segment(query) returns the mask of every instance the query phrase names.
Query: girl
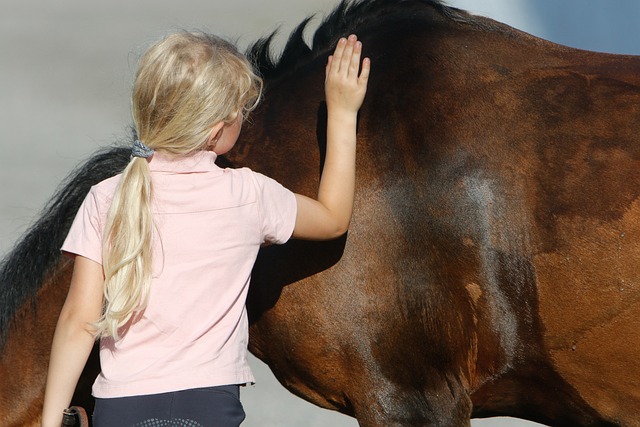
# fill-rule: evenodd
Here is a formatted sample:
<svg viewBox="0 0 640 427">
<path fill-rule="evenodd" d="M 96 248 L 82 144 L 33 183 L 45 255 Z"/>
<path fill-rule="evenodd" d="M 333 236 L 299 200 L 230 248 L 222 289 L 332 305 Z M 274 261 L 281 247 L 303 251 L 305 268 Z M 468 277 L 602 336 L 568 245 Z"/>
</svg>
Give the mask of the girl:
<svg viewBox="0 0 640 427">
<path fill-rule="evenodd" d="M 213 161 L 236 144 L 244 116 L 256 106 L 263 85 L 247 61 L 231 44 L 207 34 L 175 33 L 150 48 L 141 59 L 135 80 L 132 105 L 134 122 L 139 139 L 133 144 L 131 161 L 123 173 L 93 186 L 78 213 L 61 251 L 76 259 L 69 294 L 60 315 L 53 342 L 41 426 L 59 427 L 96 336 L 100 338 L 101 372 L 92 389 L 96 400 L 94 426 L 238 426 L 244 418 L 238 386 L 254 381 L 246 360 L 248 329 L 245 302 L 251 270 L 261 244 L 286 242 L 290 237 L 306 239 L 333 239 L 347 232 L 354 199 L 356 116 L 365 96 L 370 67 L 369 59 L 360 60 L 362 46 L 354 35 L 341 39 L 326 66 L 327 152 L 317 200 L 290 192 L 275 181 L 246 169 L 220 169 Z"/>
</svg>

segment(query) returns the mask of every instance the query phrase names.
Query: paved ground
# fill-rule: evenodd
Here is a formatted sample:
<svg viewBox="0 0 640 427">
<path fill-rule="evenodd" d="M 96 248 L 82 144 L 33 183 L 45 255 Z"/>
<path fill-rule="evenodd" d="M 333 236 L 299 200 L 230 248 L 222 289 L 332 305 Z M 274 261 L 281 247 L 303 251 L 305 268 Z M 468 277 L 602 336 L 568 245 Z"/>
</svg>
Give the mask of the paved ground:
<svg viewBox="0 0 640 427">
<path fill-rule="evenodd" d="M 149 42 L 170 29 L 202 29 L 237 39 L 241 47 L 281 26 L 279 41 L 305 16 L 317 12 L 321 15 L 335 5 L 335 0 L 238 0 L 227 2 L 184 0 L 172 2 L 116 0 L 105 2 L 88 2 L 80 0 L 34 1 L 0 0 L 3 12 L 0 17 L 0 180 L 4 184 L 0 188 L 0 255 L 6 253 L 32 221 L 64 176 L 77 164 L 97 148 L 124 136 L 129 122 L 129 91 L 136 54 Z M 244 391 L 243 400 L 248 412 L 247 427 L 294 426 L 313 427 L 331 425 L 335 427 L 356 426 L 356 422 L 342 415 L 319 409 L 291 395 L 276 383 L 269 370 L 255 358 L 252 362 L 259 384 Z M 523 426 L 527 423 L 504 419 L 481 422 L 474 422 L 474 426 L 486 425 Z M 470 8 L 471 1 L 460 0 L 449 2 Z M 486 0 L 494 9 L 499 2 Z M 515 2 L 502 1 L 513 9 Z M 508 11 L 503 7 L 498 12 Z"/>
</svg>

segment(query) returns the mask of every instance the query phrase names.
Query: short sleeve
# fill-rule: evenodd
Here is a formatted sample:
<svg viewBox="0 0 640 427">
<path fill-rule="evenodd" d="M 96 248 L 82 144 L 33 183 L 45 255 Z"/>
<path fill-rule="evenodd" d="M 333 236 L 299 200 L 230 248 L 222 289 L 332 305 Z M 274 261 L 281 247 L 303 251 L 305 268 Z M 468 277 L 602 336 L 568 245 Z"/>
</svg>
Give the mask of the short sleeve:
<svg viewBox="0 0 640 427">
<path fill-rule="evenodd" d="M 284 243 L 290 239 L 293 233 L 295 226 L 297 211 L 297 202 L 294 193 L 289 190 L 276 181 L 259 173 L 253 172 L 258 188 L 258 202 L 260 206 L 260 216 L 263 243 L 271 243 L 280 244 Z"/>
<path fill-rule="evenodd" d="M 88 258 L 102 265 L 102 231 L 100 211 L 94 188 L 93 187 L 86 197 L 78 211 L 61 249 L 64 254 L 71 256 L 79 255 Z"/>
</svg>

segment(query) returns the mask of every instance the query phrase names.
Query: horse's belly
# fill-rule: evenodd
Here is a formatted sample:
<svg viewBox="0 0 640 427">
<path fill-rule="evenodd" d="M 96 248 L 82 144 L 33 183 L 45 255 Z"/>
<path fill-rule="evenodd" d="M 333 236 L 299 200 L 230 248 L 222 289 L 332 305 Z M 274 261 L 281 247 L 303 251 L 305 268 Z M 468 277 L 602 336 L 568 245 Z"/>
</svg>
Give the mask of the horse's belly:
<svg viewBox="0 0 640 427">
<path fill-rule="evenodd" d="M 544 325 L 546 350 L 557 372 L 574 387 L 584 400 L 602 415 L 625 426 L 640 426 L 640 390 L 638 383 L 640 372 L 640 204 L 636 201 L 620 220 L 606 222 L 585 218 L 569 218 L 558 221 L 557 236 L 561 243 L 555 252 L 540 254 L 535 259 L 539 288 L 540 316 Z"/>
</svg>

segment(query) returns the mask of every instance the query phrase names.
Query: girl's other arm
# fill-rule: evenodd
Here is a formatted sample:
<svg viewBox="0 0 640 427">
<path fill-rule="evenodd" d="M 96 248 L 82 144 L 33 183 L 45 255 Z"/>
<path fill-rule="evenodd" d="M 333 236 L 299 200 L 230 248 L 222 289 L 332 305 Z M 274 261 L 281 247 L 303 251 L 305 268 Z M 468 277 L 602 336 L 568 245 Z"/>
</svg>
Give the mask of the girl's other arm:
<svg viewBox="0 0 640 427">
<path fill-rule="evenodd" d="M 62 413 L 69 405 L 78 380 L 94 344 L 95 338 L 90 324 L 98 320 L 102 312 L 104 280 L 102 266 L 94 261 L 80 256 L 76 256 L 73 274 L 69 291 L 58 321 L 53 341 L 49 365 L 42 418 L 42 427 L 60 427 L 62 419 Z"/>
<path fill-rule="evenodd" d="M 355 180 L 356 134 L 357 114 L 366 93 L 370 67 L 370 60 L 365 57 L 360 68 L 362 45 L 353 34 L 347 39 L 340 39 L 333 55 L 329 57 L 326 69 L 325 90 L 328 117 L 327 124 L 327 148 L 325 162 L 320 182 L 317 200 L 296 193 L 298 209 L 293 237 L 302 239 L 323 240 L 339 237 L 347 231 L 351 218 L 353 207 Z"/>
</svg>

